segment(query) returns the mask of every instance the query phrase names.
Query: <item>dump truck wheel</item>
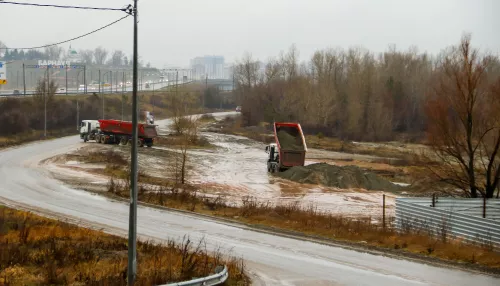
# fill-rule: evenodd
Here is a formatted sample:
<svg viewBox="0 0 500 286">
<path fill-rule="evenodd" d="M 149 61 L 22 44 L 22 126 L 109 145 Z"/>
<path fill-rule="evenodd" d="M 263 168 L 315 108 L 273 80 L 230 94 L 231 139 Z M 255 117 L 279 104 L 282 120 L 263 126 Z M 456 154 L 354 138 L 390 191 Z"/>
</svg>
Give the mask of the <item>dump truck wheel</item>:
<svg viewBox="0 0 500 286">
<path fill-rule="evenodd" d="M 150 148 L 153 146 L 153 143 L 146 143 L 146 145 L 149 149 Z"/>
<path fill-rule="evenodd" d="M 84 135 L 84 138 L 83 139 L 85 143 L 88 141 L 88 135 Z"/>
<path fill-rule="evenodd" d="M 106 140 L 105 136 L 101 136 L 101 142 L 102 144 L 106 144 Z"/>
<path fill-rule="evenodd" d="M 126 137 L 121 137 L 120 140 L 120 145 L 124 145 L 123 146 L 127 145 L 128 141 Z"/>
</svg>

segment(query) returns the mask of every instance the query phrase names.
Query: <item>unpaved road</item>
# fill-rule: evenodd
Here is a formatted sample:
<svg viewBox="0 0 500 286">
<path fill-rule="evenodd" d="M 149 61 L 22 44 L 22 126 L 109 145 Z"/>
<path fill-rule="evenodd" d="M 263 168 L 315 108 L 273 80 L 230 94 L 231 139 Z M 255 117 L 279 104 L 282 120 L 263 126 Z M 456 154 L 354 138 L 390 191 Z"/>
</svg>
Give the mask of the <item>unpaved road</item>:
<svg viewBox="0 0 500 286">
<path fill-rule="evenodd" d="M 349 250 L 257 232 L 192 216 L 144 207 L 138 207 L 138 233 L 144 238 L 151 238 L 161 241 L 170 238 L 181 239 L 185 234 L 196 240 L 204 236 L 210 248 L 221 245 L 226 249 L 232 249 L 232 254 L 244 258 L 256 285 L 379 285 L 500 285 L 500 279 L 490 276 L 443 268 Z M 60 139 L 32 144 L 0 151 L 0 203 L 18 208 L 34 210 L 44 214 L 68 219 L 81 224 L 101 228 L 107 232 L 125 235 L 128 228 L 128 205 L 83 191 L 70 189 L 51 177 L 50 173 L 39 166 L 41 160 L 72 151 L 84 145 L 76 135 Z"/>
</svg>

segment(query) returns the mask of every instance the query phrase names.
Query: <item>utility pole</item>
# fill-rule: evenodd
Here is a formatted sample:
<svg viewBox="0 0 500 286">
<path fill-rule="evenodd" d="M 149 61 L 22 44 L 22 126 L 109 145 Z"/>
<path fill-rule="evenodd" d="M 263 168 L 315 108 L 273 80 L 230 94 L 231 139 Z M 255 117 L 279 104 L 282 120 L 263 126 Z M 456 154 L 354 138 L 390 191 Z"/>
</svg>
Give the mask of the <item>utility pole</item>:
<svg viewBox="0 0 500 286">
<path fill-rule="evenodd" d="M 50 75 L 49 74 L 49 65 L 47 65 L 47 89 L 45 93 L 44 94 L 44 139 L 46 139 L 47 135 L 47 97 L 49 90 Z"/>
<path fill-rule="evenodd" d="M 65 91 L 67 97 L 68 94 L 68 67 L 69 66 L 65 65 Z"/>
<path fill-rule="evenodd" d="M 79 129 L 79 102 L 77 99 L 77 108 L 76 106 L 77 112 L 77 126 L 76 124 L 77 128 L 77 132 Z"/>
<path fill-rule="evenodd" d="M 25 65 L 23 62 L 23 82 L 24 96 L 26 96 L 26 85 L 25 70 Z"/>
<path fill-rule="evenodd" d="M 138 166 L 138 155 L 137 157 L 138 149 L 138 110 L 137 87 L 138 75 L 137 71 L 138 65 L 138 11 L 137 0 L 134 0 L 134 7 L 133 11 L 134 15 L 134 29 L 133 52 L 133 83 L 132 106 L 132 141 L 131 154 L 130 195 L 129 230 L 128 243 L 128 286 L 134 285 L 137 271 L 137 253 L 136 249 L 137 245 L 137 196 Z"/>
<path fill-rule="evenodd" d="M 176 98 L 178 95 L 178 70 L 176 73 Z"/>
<path fill-rule="evenodd" d="M 126 84 L 125 83 L 125 70 L 123 73 L 122 90 L 121 107 L 121 119 L 123 122 L 124 116 L 124 92 Z"/>
<path fill-rule="evenodd" d="M 84 67 L 84 94 L 87 94 L 87 90 L 86 77 L 86 64 Z"/>
<path fill-rule="evenodd" d="M 206 83 L 205 92 L 202 96 L 202 111 L 204 114 L 205 108 L 205 96 L 207 95 L 208 91 L 208 72 L 206 75 Z"/>
</svg>

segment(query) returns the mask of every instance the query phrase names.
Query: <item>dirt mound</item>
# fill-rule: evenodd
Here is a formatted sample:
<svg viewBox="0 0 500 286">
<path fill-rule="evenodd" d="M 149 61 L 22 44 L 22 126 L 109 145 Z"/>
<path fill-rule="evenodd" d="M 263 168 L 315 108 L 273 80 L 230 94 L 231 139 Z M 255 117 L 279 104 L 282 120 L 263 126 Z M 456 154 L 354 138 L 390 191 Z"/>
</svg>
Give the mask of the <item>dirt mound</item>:
<svg viewBox="0 0 500 286">
<path fill-rule="evenodd" d="M 313 184 L 317 184 L 345 189 L 350 188 L 361 188 L 369 190 L 394 191 L 399 191 L 402 187 L 394 184 L 387 180 L 375 174 L 355 166 L 336 166 L 323 163 L 319 163 L 302 167 L 302 166 L 294 167 L 284 172 L 278 173 L 276 176 L 301 183 Z"/>
<path fill-rule="evenodd" d="M 303 151 L 304 147 L 302 139 L 297 129 L 281 127 L 281 130 L 277 132 L 277 136 L 282 149 L 284 150 Z"/>
</svg>

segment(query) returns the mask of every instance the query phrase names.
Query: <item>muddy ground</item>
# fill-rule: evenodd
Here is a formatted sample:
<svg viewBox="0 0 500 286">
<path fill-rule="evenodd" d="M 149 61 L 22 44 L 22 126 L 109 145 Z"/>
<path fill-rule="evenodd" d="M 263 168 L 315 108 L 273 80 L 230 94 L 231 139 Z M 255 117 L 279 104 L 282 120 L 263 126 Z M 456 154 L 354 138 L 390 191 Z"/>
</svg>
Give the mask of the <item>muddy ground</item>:
<svg viewBox="0 0 500 286">
<path fill-rule="evenodd" d="M 364 215 L 376 217 L 382 214 L 382 194 L 386 194 L 386 210 L 388 215 L 394 212 L 395 193 L 380 191 L 370 191 L 363 189 L 342 189 L 317 185 L 302 184 L 273 176 L 267 173 L 266 165 L 267 155 L 264 151 L 265 144 L 244 137 L 208 132 L 200 132 L 211 144 L 212 148 L 188 150 L 188 181 L 199 189 L 202 193 L 212 196 L 224 196 L 231 204 L 239 205 L 243 196 L 252 196 L 261 201 L 270 201 L 274 203 L 280 203 L 298 201 L 304 206 L 315 205 L 318 209 L 347 216 L 355 216 Z M 104 145 L 89 142 L 72 154 L 56 157 L 44 162 L 55 177 L 76 187 L 93 191 L 106 191 L 111 176 L 105 174 L 106 163 L 85 163 L 84 157 L 91 152 L 110 150 L 120 153 L 123 157 L 128 158 L 130 150 L 127 146 Z M 165 147 L 155 147 L 151 148 L 140 148 L 139 157 L 139 165 L 142 172 L 154 177 L 171 179 L 175 176 L 171 167 L 174 163 L 177 149 Z M 378 158 L 374 156 L 335 152 L 313 149 L 308 149 L 306 165 L 321 162 L 327 162 L 331 164 L 338 162 L 370 162 Z M 158 126 L 163 134 L 168 133 L 168 121 Z"/>
</svg>

